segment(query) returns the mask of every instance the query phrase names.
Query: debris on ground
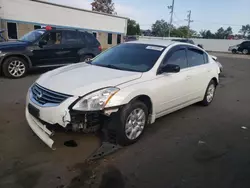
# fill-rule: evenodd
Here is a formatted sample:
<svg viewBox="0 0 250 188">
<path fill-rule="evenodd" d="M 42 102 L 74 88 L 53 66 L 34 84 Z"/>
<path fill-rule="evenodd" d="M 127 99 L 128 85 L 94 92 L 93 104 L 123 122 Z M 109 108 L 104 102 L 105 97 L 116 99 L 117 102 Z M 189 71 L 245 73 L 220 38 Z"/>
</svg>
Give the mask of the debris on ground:
<svg viewBox="0 0 250 188">
<path fill-rule="evenodd" d="M 240 127 L 245 130 L 249 129 L 248 128 L 244 126 Z"/>
<path fill-rule="evenodd" d="M 77 141 L 71 140 L 67 141 L 65 141 L 64 144 L 65 146 L 70 147 L 76 147 L 79 145 L 75 142 Z"/>
<path fill-rule="evenodd" d="M 212 160 L 215 159 L 219 158 L 223 156 L 227 153 L 227 150 L 222 149 L 218 150 L 214 149 L 205 142 L 200 140 L 198 143 L 198 147 L 194 154 L 194 156 L 195 160 L 196 160 L 200 162 L 207 162 Z"/>
</svg>

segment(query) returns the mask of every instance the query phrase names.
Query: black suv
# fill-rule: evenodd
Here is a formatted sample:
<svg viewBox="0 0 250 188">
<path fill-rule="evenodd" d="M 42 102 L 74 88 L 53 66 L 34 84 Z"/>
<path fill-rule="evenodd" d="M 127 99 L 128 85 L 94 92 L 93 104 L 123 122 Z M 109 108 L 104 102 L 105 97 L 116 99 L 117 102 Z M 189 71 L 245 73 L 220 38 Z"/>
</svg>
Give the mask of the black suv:
<svg viewBox="0 0 250 188">
<path fill-rule="evenodd" d="M 35 30 L 25 35 L 17 41 L 9 42 L 0 42 L 0 71 L 6 76 L 12 78 L 19 78 L 25 75 L 28 70 L 33 67 L 39 67 L 60 66 L 68 64 L 80 62 L 87 61 L 92 58 L 101 53 L 102 49 L 100 44 L 94 36 L 94 35 L 84 31 L 73 30 L 69 29 L 41 29 Z"/>
</svg>

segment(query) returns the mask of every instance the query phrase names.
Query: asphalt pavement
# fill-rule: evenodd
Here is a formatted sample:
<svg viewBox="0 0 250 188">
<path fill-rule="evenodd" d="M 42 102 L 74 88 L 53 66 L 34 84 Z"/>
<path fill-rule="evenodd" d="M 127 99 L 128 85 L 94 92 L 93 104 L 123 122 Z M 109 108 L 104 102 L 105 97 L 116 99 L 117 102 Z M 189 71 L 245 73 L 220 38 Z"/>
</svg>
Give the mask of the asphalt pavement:
<svg viewBox="0 0 250 188">
<path fill-rule="evenodd" d="M 40 74 L 46 70 L 37 70 L 30 73 L 27 77 L 18 80 L 0 79 L 0 188 L 40 188 L 44 187 L 48 188 L 65 187 L 73 188 L 88 187 L 98 187 L 103 176 L 109 188 L 113 187 L 164 188 L 250 188 L 250 105 L 250 88 L 249 84 L 250 76 L 250 59 L 217 56 L 224 67 L 224 71 L 213 102 L 208 108 L 196 104 L 157 120 L 155 124 L 148 127 L 142 138 L 138 143 L 121 149 L 115 153 L 103 159 L 93 162 L 84 161 L 99 145 L 99 139 L 93 135 L 71 134 L 63 134 L 58 137 L 59 142 L 57 151 L 53 151 L 43 144 L 32 132 L 28 126 L 24 117 L 25 98 L 28 88 Z M 71 139 L 77 140 L 78 146 L 74 148 L 64 147 L 63 142 Z M 107 183 L 110 178 L 111 184 Z"/>
</svg>

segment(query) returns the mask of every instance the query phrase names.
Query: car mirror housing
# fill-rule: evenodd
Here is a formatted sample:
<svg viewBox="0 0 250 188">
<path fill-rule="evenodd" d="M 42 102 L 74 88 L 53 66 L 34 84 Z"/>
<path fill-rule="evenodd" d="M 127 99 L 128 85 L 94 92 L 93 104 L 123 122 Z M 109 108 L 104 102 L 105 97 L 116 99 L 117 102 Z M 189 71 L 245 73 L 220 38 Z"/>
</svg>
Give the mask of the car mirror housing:
<svg viewBox="0 0 250 188">
<path fill-rule="evenodd" d="M 47 44 L 47 41 L 43 40 L 40 40 L 39 42 L 39 46 L 41 46 L 41 47 Z"/>
<path fill-rule="evenodd" d="M 179 65 L 171 64 L 166 64 L 166 65 L 162 67 L 160 72 L 163 73 L 176 73 L 180 72 L 180 66 Z"/>
</svg>

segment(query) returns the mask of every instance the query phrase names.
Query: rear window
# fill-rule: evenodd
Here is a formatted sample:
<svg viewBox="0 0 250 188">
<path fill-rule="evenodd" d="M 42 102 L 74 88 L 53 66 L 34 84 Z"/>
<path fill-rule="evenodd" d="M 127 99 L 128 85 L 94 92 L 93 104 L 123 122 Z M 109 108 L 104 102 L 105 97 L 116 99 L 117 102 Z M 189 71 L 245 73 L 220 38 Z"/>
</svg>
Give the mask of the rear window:
<svg viewBox="0 0 250 188">
<path fill-rule="evenodd" d="M 120 70 L 124 70 L 140 72 L 145 72 L 151 69 L 154 65 L 163 52 L 165 48 L 165 47 L 161 46 L 142 44 L 135 44 L 126 43 L 119 45 L 108 50 L 104 52 L 95 58 L 92 62 L 93 65 L 119 69 Z"/>
<path fill-rule="evenodd" d="M 89 45 L 98 47 L 99 45 L 100 47 L 100 44 L 93 34 L 91 34 L 87 32 L 80 32 L 81 39 L 82 39 L 81 41 Z"/>
</svg>

